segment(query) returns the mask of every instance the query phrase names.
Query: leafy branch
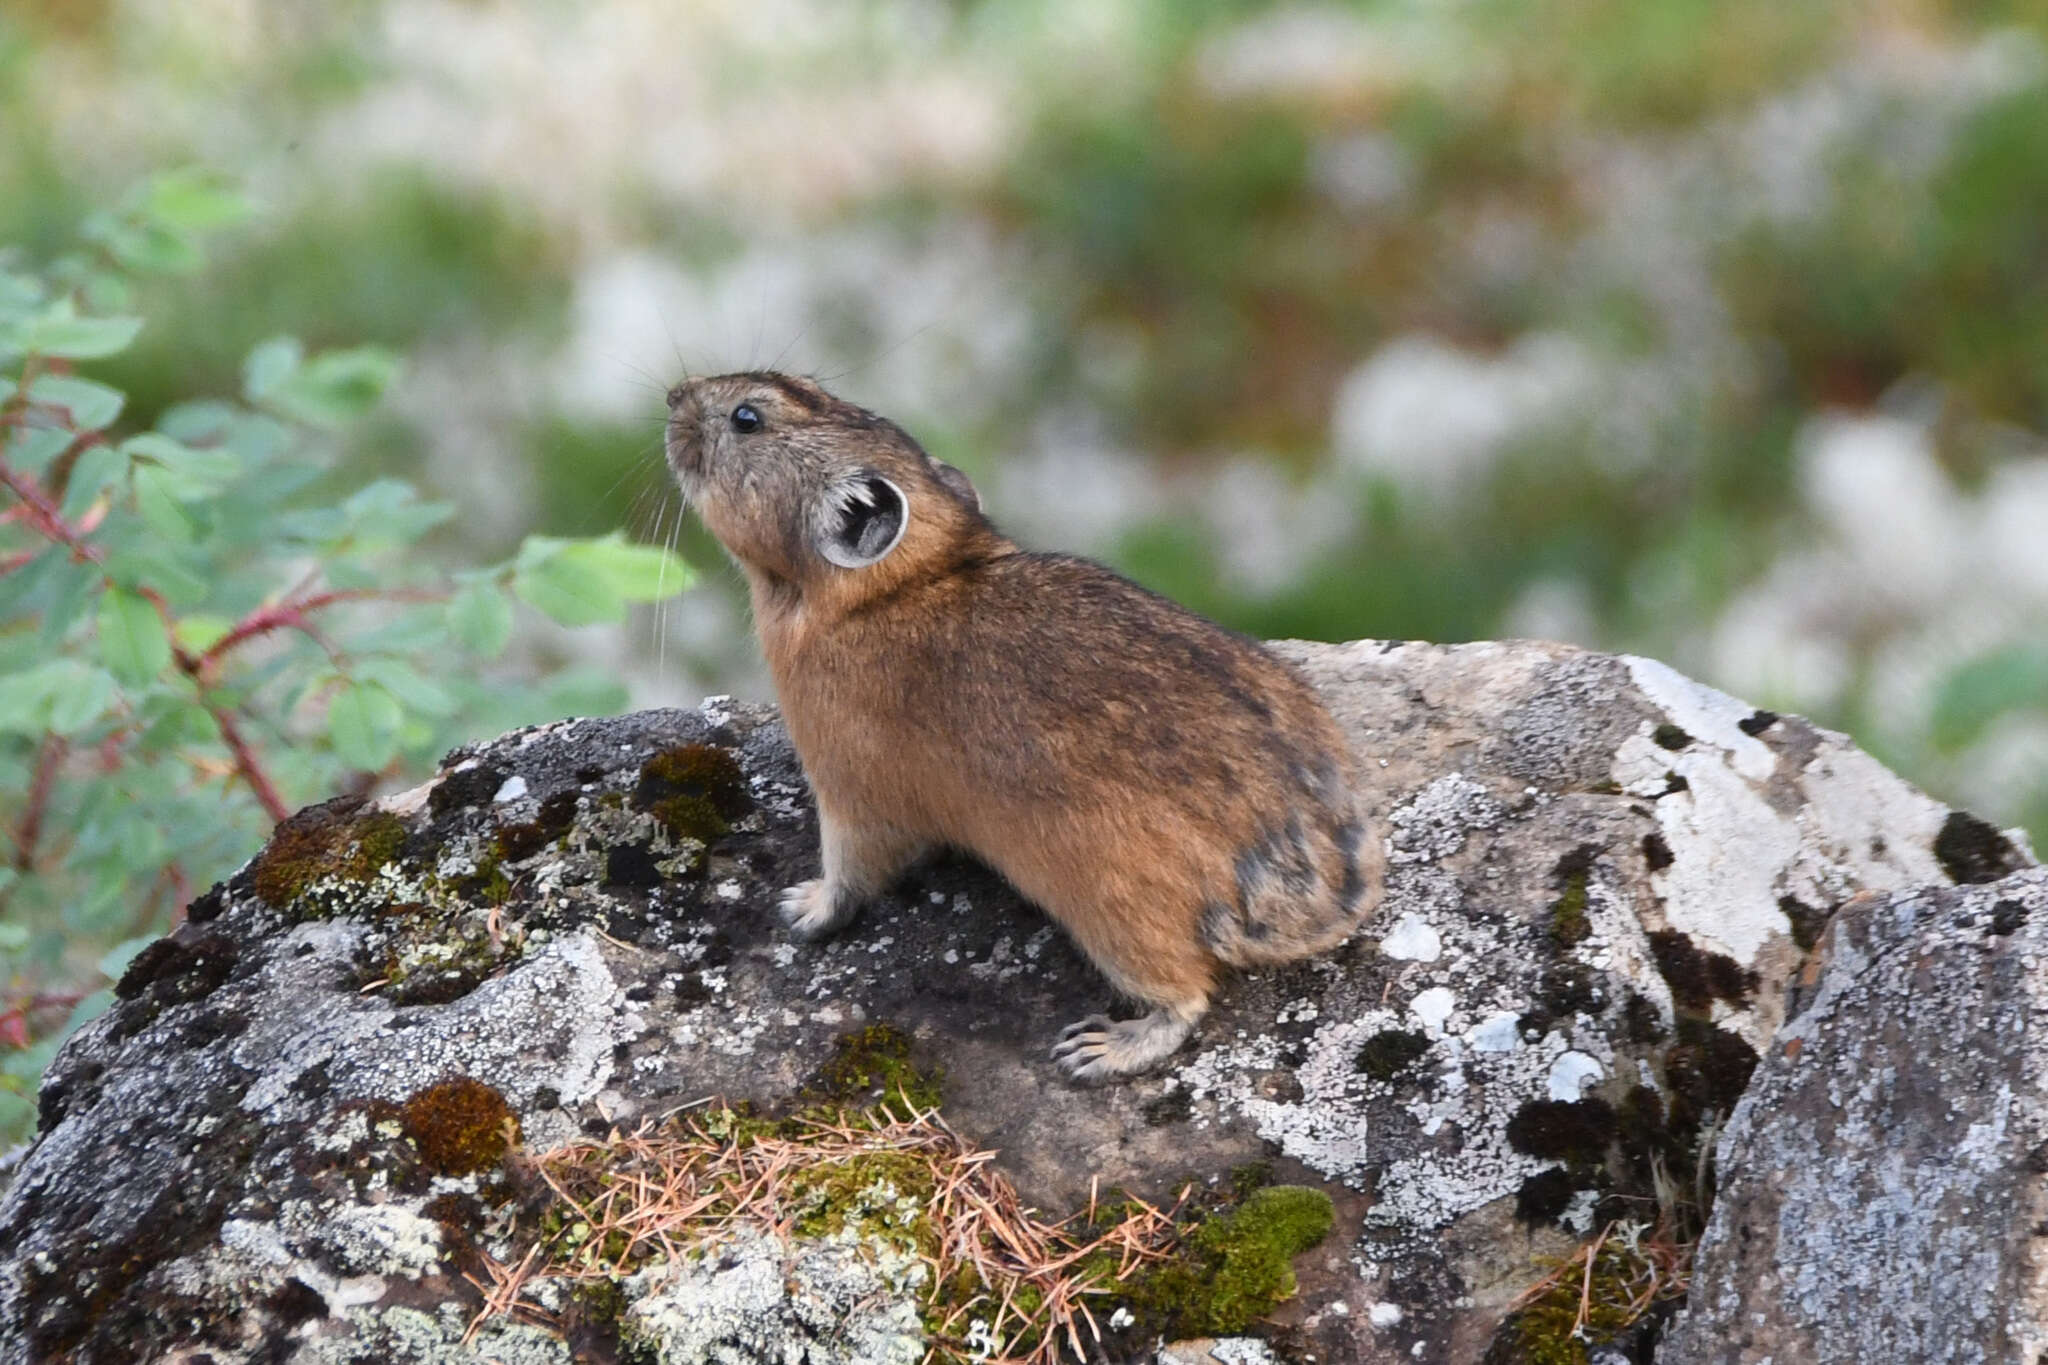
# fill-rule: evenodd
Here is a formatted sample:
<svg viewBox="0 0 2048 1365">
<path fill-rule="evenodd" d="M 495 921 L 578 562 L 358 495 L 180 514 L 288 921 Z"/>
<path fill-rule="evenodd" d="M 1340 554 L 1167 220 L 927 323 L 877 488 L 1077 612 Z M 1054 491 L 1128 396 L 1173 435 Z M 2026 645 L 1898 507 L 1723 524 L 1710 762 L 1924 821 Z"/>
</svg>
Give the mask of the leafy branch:
<svg viewBox="0 0 2048 1365">
<path fill-rule="evenodd" d="M 370 346 L 310 353 L 291 337 L 262 342 L 246 357 L 239 394 L 173 404 L 142 429 L 123 424 L 126 394 L 82 371 L 127 349 L 146 324 L 133 307 L 138 278 L 197 267 L 202 233 L 242 220 L 250 208 L 232 189 L 200 174 L 161 175 L 82 227 L 83 248 L 39 267 L 0 251 L 0 823 L 14 835 L 0 887 L 0 1147 L 26 1122 L 24 1103 L 57 1035 L 104 1004 L 103 980 L 180 916 L 192 891 L 228 873 L 295 804 L 423 769 L 452 742 L 578 707 L 623 705 L 615 685 L 532 684 L 499 661 L 515 639 L 519 604 L 570 627 L 625 621 L 629 605 L 679 593 L 691 576 L 673 555 L 620 538 L 529 538 L 502 563 L 459 571 L 436 567 L 419 542 L 455 514 L 399 478 L 375 478 L 343 497 L 322 496 L 345 449 L 337 434 L 374 408 L 402 371 L 397 356 Z"/>
</svg>

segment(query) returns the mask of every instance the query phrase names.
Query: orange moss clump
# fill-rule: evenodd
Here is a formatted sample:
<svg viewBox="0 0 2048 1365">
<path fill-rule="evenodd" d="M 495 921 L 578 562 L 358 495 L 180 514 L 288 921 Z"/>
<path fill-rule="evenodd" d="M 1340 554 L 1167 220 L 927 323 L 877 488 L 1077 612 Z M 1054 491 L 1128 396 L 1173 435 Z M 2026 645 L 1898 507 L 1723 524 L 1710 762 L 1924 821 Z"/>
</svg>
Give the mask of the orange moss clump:
<svg viewBox="0 0 2048 1365">
<path fill-rule="evenodd" d="M 417 1092 L 406 1100 L 400 1111 L 401 1125 L 420 1153 L 423 1165 L 437 1174 L 463 1175 L 495 1167 L 519 1138 L 518 1122 L 506 1100 L 497 1090 L 466 1076 L 453 1076 Z"/>
</svg>

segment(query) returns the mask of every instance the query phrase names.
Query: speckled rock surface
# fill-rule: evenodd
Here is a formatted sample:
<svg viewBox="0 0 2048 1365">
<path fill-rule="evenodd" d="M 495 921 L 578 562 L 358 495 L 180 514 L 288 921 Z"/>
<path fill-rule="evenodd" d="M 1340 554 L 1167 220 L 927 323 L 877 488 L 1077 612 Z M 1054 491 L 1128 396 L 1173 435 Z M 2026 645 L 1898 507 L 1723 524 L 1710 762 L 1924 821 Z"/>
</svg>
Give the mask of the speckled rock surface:
<svg viewBox="0 0 2048 1365">
<path fill-rule="evenodd" d="M 0 1205 L 0 1365 L 24 1360 L 541 1361 L 614 1358 L 620 1342 L 497 1321 L 465 1344 L 478 1246 L 492 1247 L 493 1152 L 443 1140 L 431 1114 L 502 1105 L 530 1152 L 718 1096 L 772 1107 L 796 1097 L 848 1030 L 887 1021 L 915 1038 L 921 1064 L 943 1067 L 946 1121 L 989 1148 L 1028 1199 L 1055 1216 L 1085 1201 L 1092 1181 L 1158 1194 L 1256 1160 L 1334 1196 L 1337 1232 L 1297 1262 L 1301 1291 L 1256 1342 L 1223 1349 L 1329 1362 L 1479 1360 L 1513 1296 L 1658 1160 L 1681 1161 L 1731 1108 L 1783 1014 L 1784 984 L 1832 906 L 1858 892 L 1998 877 L 2032 860 L 2005 836 L 1914 791 L 1837 736 L 1745 707 L 1653 663 L 1540 644 L 1280 646 L 1325 694 L 1365 759 L 1370 810 L 1391 853 L 1387 900 L 1360 934 L 1324 959 L 1232 980 L 1187 1046 L 1156 1074 L 1104 1089 L 1070 1089 L 1045 1058 L 1059 1026 L 1109 1003 L 1109 990 L 1054 928 L 979 867 L 951 858 L 922 867 L 836 941 L 799 948 L 774 930 L 777 891 L 816 872 L 814 821 L 793 752 L 770 710 L 725 704 L 547 726 L 458 752 L 434 783 L 371 807 L 334 802 L 296 816 L 247 869 L 194 905 L 190 923 L 135 961 L 111 1011 L 68 1043 L 48 1073 L 39 1138 Z M 706 1336 L 669 1295 L 716 1268 L 678 1267 L 623 1309 L 643 1351 L 665 1361 L 743 1358 L 763 1331 L 760 1359 L 896 1359 L 904 1317 L 874 1302 L 857 1347 L 816 1345 L 823 1304 L 854 1271 L 838 1247 L 791 1247 L 794 1289 L 731 1282 L 732 1330 Z"/>
<path fill-rule="evenodd" d="M 1688 1309 L 1657 1358 L 1661 1365 L 1818 1365 L 1886 1360 L 1941 1363 L 2037 1362 L 2048 1352 L 2048 1047 L 2048 872 L 2036 869 L 1982 886 L 1858 897 L 1837 914 L 1795 999 L 1805 1006 L 1781 1029 L 1718 1147 L 1723 1184 L 1697 1266 Z"/>
</svg>

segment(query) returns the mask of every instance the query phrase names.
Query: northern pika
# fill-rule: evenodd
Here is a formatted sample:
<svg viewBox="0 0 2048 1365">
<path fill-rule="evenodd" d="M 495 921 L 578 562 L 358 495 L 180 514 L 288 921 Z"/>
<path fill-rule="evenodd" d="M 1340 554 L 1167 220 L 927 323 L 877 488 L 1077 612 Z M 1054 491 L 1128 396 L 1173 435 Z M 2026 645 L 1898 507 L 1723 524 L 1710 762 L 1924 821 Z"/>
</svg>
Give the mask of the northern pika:
<svg viewBox="0 0 2048 1365">
<path fill-rule="evenodd" d="M 1384 861 L 1354 799 L 1354 762 L 1334 721 L 1303 680 L 1260 646 L 1081 558 L 1026 552 L 991 526 L 967 477 L 929 456 L 902 428 L 796 377 L 757 371 L 688 381 L 671 390 L 665 454 L 688 502 L 743 570 L 784 718 L 819 805 L 823 876 L 786 891 L 781 914 L 796 937 L 815 940 L 840 928 L 927 849 L 950 845 L 980 857 L 1063 926 L 1116 988 L 1151 1008 L 1131 1022 L 1093 1016 L 1063 1030 L 1052 1054 L 1064 1071 L 1083 1080 L 1142 1070 L 1174 1052 L 1206 1007 L 1222 967 L 1297 960 L 1343 941 L 1380 898 Z"/>
</svg>

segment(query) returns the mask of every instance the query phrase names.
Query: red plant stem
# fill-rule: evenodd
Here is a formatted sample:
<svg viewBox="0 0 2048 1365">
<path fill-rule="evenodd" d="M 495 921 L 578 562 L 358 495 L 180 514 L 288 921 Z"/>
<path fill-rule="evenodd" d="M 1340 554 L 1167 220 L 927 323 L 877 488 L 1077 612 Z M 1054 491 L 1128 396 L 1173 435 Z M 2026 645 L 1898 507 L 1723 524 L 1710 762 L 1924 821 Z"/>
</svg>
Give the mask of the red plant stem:
<svg viewBox="0 0 2048 1365">
<path fill-rule="evenodd" d="M 87 541 L 63 519 L 59 511 L 32 479 L 0 460 L 0 484 L 16 495 L 26 512 L 29 522 L 48 539 L 65 546 L 78 559 L 104 566 L 105 558 L 99 547 Z"/>
<path fill-rule="evenodd" d="M 291 813 L 263 768 L 234 718 L 227 710 L 207 701 L 201 701 L 215 721 L 234 760 L 236 769 L 273 822 L 283 822 Z M 181 652 L 180 665 L 184 668 L 191 657 Z M 196 662 L 186 671 L 196 673 Z"/>
<path fill-rule="evenodd" d="M 24 813 L 17 831 L 16 866 L 25 871 L 32 868 L 56 774 L 69 748 L 67 741 L 57 735 L 45 735 L 37 760 Z"/>
<path fill-rule="evenodd" d="M 200 705 L 212 716 L 234 761 L 236 770 L 272 821 L 281 821 L 291 814 L 230 712 L 207 698 L 201 658 L 180 647 L 173 651 L 178 668 L 192 679 L 199 690 Z M 36 529 L 49 539 L 68 548 L 76 558 L 105 568 L 105 553 L 70 526 L 33 480 L 0 461 L 0 484 L 16 495 Z M 176 622 L 167 602 L 155 590 L 144 587 L 137 590 L 155 606 L 169 631 Z"/>
<path fill-rule="evenodd" d="M 307 614 L 333 605 L 355 601 L 378 600 L 421 602 L 438 600 L 446 594 L 428 590 L 382 589 L 334 590 L 297 601 L 286 600 L 273 605 L 254 609 L 200 656 L 201 666 L 208 666 L 245 641 L 279 629 L 298 629 L 325 645 L 306 618 Z"/>
</svg>

